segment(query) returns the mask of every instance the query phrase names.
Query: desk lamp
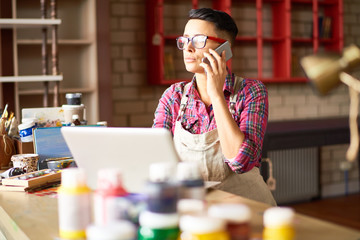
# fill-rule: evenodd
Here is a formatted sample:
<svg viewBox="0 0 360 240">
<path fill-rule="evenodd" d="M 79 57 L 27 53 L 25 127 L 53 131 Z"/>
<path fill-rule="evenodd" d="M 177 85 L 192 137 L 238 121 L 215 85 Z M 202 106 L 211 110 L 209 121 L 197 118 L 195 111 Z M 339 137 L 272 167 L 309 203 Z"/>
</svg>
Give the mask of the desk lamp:
<svg viewBox="0 0 360 240">
<path fill-rule="evenodd" d="M 359 136 L 357 124 L 358 109 L 360 86 L 360 82 L 349 74 L 347 72 L 357 66 L 360 66 L 360 49 L 355 45 L 351 45 L 345 48 L 342 55 L 331 54 L 321 55 L 311 55 L 302 58 L 300 62 L 301 66 L 310 82 L 320 95 L 325 95 L 342 83 L 346 84 L 349 88 L 350 100 L 350 106 L 349 121 L 351 137 L 350 138 L 350 145 L 347 151 L 346 157 L 349 162 L 353 162 L 357 156 L 359 145 Z"/>
</svg>

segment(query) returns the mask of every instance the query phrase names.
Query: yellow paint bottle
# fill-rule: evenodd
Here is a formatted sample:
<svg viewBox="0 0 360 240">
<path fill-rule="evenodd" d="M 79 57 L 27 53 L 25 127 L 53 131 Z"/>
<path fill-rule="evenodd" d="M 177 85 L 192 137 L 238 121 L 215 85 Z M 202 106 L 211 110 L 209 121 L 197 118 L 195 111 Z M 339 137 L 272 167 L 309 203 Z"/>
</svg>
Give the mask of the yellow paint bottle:
<svg viewBox="0 0 360 240">
<path fill-rule="evenodd" d="M 295 237 L 295 231 L 293 226 L 293 222 L 295 215 L 294 209 L 287 207 L 273 207 L 268 209 L 264 212 L 264 216 L 263 221 L 264 225 L 263 236 L 263 240 L 293 240 Z"/>
<path fill-rule="evenodd" d="M 84 170 L 77 168 L 70 168 L 62 171 L 61 186 L 58 191 L 58 204 L 59 226 L 59 234 L 61 238 L 66 239 L 86 239 L 86 227 L 90 224 L 91 220 L 91 197 L 90 199 L 91 190 L 87 187 L 86 182 L 86 178 Z"/>
<path fill-rule="evenodd" d="M 230 236 L 226 231 L 226 221 L 222 219 L 199 215 L 185 215 L 180 218 L 180 227 L 181 233 L 180 240 L 230 240 Z"/>
</svg>

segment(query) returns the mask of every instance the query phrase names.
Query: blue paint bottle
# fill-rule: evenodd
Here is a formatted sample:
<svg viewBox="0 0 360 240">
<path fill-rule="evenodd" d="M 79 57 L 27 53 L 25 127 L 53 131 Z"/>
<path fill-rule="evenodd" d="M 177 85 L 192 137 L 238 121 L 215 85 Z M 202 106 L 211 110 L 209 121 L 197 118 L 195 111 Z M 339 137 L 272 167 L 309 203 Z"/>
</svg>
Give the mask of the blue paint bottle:
<svg viewBox="0 0 360 240">
<path fill-rule="evenodd" d="M 177 212 L 178 188 L 178 184 L 172 179 L 174 166 L 171 163 L 162 162 L 158 163 L 155 163 L 150 166 L 149 173 L 149 181 L 147 182 L 145 192 L 146 196 L 147 210 L 151 212 L 158 213 L 173 213 Z"/>
</svg>

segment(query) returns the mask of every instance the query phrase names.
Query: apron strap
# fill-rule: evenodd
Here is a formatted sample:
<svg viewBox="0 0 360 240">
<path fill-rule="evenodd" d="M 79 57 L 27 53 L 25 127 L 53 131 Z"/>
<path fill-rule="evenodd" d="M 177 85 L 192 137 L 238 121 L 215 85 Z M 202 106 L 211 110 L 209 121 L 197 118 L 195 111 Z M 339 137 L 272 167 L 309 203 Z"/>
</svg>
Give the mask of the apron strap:
<svg viewBox="0 0 360 240">
<path fill-rule="evenodd" d="M 235 75 L 234 85 L 233 87 L 234 91 L 231 95 L 229 99 L 229 106 L 230 112 L 233 116 L 234 117 L 236 113 L 235 108 L 237 101 L 239 89 L 243 80 L 243 78 L 236 76 Z"/>
<path fill-rule="evenodd" d="M 191 82 L 188 83 L 184 86 L 183 93 L 181 100 L 181 102 L 178 114 L 177 121 L 181 120 L 182 117 L 185 111 L 187 105 L 188 99 L 188 95 L 184 93 L 188 92 L 188 91 L 191 86 Z"/>
</svg>

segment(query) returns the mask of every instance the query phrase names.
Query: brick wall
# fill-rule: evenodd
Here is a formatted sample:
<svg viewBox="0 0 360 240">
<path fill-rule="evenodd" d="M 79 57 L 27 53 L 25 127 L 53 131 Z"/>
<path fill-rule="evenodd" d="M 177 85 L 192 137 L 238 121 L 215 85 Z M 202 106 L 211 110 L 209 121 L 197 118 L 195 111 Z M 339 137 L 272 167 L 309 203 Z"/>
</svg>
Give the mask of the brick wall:
<svg viewBox="0 0 360 240">
<path fill-rule="evenodd" d="M 148 86 L 146 76 L 145 20 L 145 0 L 110 0 L 111 20 L 111 54 L 114 110 L 114 126 L 151 127 L 153 115 L 159 98 L 166 87 L 162 86 Z M 325 97 L 318 97 L 309 85 L 304 83 L 296 83 L 292 84 L 268 84 L 269 98 L 269 120 L 305 119 L 338 116 L 348 116 L 349 103 L 348 90 L 344 85 L 336 89 L 329 95 Z M 322 164 L 321 176 L 323 196 L 342 194 L 344 190 L 344 174 L 339 167 L 340 162 L 344 160 L 347 145 L 322 147 Z M 360 46 L 360 2 L 356 0 L 344 0 L 344 24 L 345 46 L 354 43 Z M 173 0 L 178 6 L 166 6 L 164 15 L 167 19 L 165 29 L 168 33 L 172 31 L 182 31 L 187 14 L 188 8 L 184 1 Z M 246 48 L 238 48 L 233 51 L 235 56 L 247 56 L 246 58 L 234 59 L 239 67 L 233 70 L 239 75 L 248 77 L 256 74 L 256 52 L 254 46 L 246 46 Z M 241 33 L 250 33 L 254 31 L 255 11 L 245 3 L 234 6 L 233 15 L 238 24 Z M 300 36 L 311 31 L 311 22 L 307 21 L 300 22 L 293 21 L 293 35 Z M 359 176 L 356 163 L 349 174 L 350 181 L 349 183 L 350 191 L 359 190 L 358 180 Z M 271 56 L 270 51 L 265 51 L 264 58 L 264 75 L 269 74 L 266 69 L 271 69 Z M 295 13 L 298 19 L 312 19 L 306 16 L 307 12 L 299 10 Z M 356 69 L 352 75 L 360 79 L 360 70 Z M 175 61 L 177 66 L 182 66 L 182 59 L 178 57 Z M 271 19 L 271 14 L 265 11 L 264 19 Z M 209 0 L 199 7 L 208 6 Z M 266 30 L 265 34 L 271 35 L 271 30 Z M 301 53 L 307 50 L 295 49 Z M 174 47 L 171 51 L 177 50 Z"/>
</svg>

